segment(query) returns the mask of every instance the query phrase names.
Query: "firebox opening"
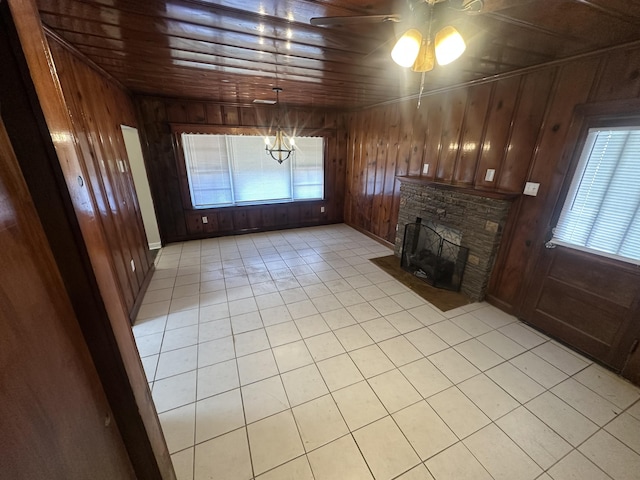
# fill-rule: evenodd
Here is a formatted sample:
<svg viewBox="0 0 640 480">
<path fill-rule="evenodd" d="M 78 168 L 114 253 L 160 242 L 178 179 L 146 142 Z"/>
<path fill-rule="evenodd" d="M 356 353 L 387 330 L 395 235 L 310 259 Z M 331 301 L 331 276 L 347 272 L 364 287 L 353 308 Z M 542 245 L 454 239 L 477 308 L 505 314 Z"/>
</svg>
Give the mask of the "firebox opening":
<svg viewBox="0 0 640 480">
<path fill-rule="evenodd" d="M 462 235 L 460 231 L 429 221 L 422 223 L 422 218 L 416 218 L 416 223 L 406 224 L 401 260 L 402 268 L 428 283 L 436 287 L 459 292 L 468 255 L 468 249 L 460 245 Z"/>
</svg>

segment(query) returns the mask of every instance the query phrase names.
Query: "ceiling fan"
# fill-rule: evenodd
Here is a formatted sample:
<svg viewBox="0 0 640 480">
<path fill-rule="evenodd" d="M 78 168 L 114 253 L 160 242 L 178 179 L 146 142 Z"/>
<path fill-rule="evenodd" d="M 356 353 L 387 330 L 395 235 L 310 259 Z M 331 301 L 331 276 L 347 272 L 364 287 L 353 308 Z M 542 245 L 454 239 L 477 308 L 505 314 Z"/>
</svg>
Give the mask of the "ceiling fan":
<svg viewBox="0 0 640 480">
<path fill-rule="evenodd" d="M 453 13 L 474 15 L 493 12 L 525 3 L 529 3 L 534 0 L 407 0 L 410 13 L 410 26 L 397 41 L 392 50 L 391 57 L 399 66 L 410 68 L 417 72 L 427 72 L 434 68 L 436 61 L 440 65 L 447 65 L 461 56 L 467 46 L 461 34 L 445 20 Z M 311 18 L 310 23 L 315 26 L 334 26 L 383 23 L 387 22 L 400 23 L 403 19 L 403 15 L 396 13 L 388 14 L 323 17 Z"/>
</svg>

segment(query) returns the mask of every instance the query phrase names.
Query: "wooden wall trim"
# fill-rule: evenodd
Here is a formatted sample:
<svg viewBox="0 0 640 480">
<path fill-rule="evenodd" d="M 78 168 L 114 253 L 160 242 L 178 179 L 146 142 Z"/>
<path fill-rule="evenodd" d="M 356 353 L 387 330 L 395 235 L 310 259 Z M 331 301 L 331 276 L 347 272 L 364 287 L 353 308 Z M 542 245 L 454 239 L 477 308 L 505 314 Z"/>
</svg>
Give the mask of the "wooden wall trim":
<svg viewBox="0 0 640 480">
<path fill-rule="evenodd" d="M 136 97 L 163 102 L 173 103 L 174 102 L 181 103 L 185 101 L 203 103 L 214 103 L 219 106 L 223 107 L 249 109 L 269 107 L 273 108 L 275 105 L 263 104 L 218 101 L 212 102 L 211 98 L 197 97 L 182 97 L 159 95 L 154 95 L 149 93 L 132 90 L 132 92 Z M 313 111 L 328 113 L 357 111 L 361 109 L 340 109 L 318 106 L 320 107 L 313 107 Z M 283 109 L 292 110 L 308 110 L 304 106 L 296 105 L 294 106 L 281 102 Z"/>
<path fill-rule="evenodd" d="M 120 287 L 108 255 L 109 246 L 99 222 L 95 200 L 83 181 L 79 183 L 79 178 L 88 178 L 81 160 L 82 154 L 78 149 L 74 129 L 49 46 L 39 18 L 37 7 L 34 0 L 8 0 L 8 4 L 42 111 L 63 171 L 65 182 L 72 201 L 81 231 L 87 245 L 93 268 L 112 326 L 129 324 L 128 314 L 120 296 Z M 130 329 L 113 328 L 128 376 L 124 381 L 130 383 L 136 401 L 135 405 L 113 405 L 114 411 L 120 408 L 127 408 L 139 412 L 144 434 L 139 438 L 143 441 L 139 444 L 126 443 L 131 459 L 141 478 L 176 480 L 168 452 Z"/>
<path fill-rule="evenodd" d="M 118 79 L 105 70 L 67 41 L 51 28 L 43 23 L 42 26 L 47 38 L 55 41 L 67 50 L 67 51 L 75 56 L 95 70 L 103 77 L 119 87 L 123 90 L 129 91 Z"/>
</svg>

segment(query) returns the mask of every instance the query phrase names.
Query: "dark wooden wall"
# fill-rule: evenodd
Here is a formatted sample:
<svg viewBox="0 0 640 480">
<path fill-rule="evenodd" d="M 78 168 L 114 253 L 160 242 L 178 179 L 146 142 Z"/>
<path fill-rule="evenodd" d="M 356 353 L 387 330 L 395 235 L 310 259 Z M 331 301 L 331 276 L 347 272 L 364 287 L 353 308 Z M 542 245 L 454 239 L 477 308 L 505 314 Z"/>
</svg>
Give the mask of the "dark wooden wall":
<svg viewBox="0 0 640 480">
<path fill-rule="evenodd" d="M 18 158 L 53 252 L 94 364 L 99 376 L 137 477 L 153 479 L 176 479 L 131 330 L 129 317 L 132 303 L 151 264 L 147 255 L 145 238 L 126 159 L 120 124 L 134 122 L 134 109 L 130 97 L 113 82 L 45 34 L 34 0 L 9 0 L 0 4 L 0 12 L 10 35 L 11 54 L 3 58 L 2 83 L 9 80 L 10 73 L 17 78 L 8 89 L 0 89 L 2 105 L 14 104 L 20 95 L 26 95 L 17 108 L 8 108 L 7 130 L 19 140 L 21 154 Z M 137 262 L 136 271 L 126 275 L 117 262 L 122 261 L 128 267 L 131 257 Z M 69 425 L 67 435 L 74 435 L 74 427 Z M 54 414 L 49 420 L 54 424 L 57 419 Z M 90 400 L 85 408 L 93 408 Z M 105 474 L 112 478 L 121 476 Z"/>
<path fill-rule="evenodd" d="M 351 115 L 348 121 L 349 129 L 345 221 L 390 242 L 394 241 L 399 205 L 399 184 L 395 175 L 420 175 L 424 164 L 429 164 L 428 178 L 438 182 L 508 193 L 521 193 L 526 181 L 540 182 L 538 197 L 522 196 L 514 202 L 489 289 L 489 299 L 511 313 L 518 313 L 525 288 L 536 260 L 535 250 L 543 243 L 548 232 L 548 224 L 568 168 L 567 135 L 576 105 L 636 98 L 640 95 L 640 50 L 619 50 L 600 56 L 579 60 L 523 75 L 423 98 L 418 110 L 416 100 L 369 109 Z M 484 179 L 487 168 L 496 169 L 495 181 L 487 183 Z"/>
<path fill-rule="evenodd" d="M 2 410 L 0 425 L 1 477 L 9 479 L 62 478 L 129 479 L 136 478 L 116 422 L 108 421 L 113 415 L 85 342 L 32 199 L 21 171 L 3 122 L 0 116 L 0 251 L 2 267 L 0 271 L 0 371 L 0 403 Z"/>
<path fill-rule="evenodd" d="M 129 94 L 113 82 L 101 75 L 53 37 L 49 36 L 49 42 L 62 88 L 77 135 L 82 155 L 82 166 L 86 173 L 86 181 L 99 208 L 100 216 L 99 220 L 108 241 L 108 254 L 118 279 L 122 297 L 129 313 L 132 309 L 152 264 L 120 125 L 136 126 L 135 108 Z M 131 260 L 135 266 L 135 272 L 131 266 Z"/>
<path fill-rule="evenodd" d="M 234 207 L 200 210 L 194 210 L 181 192 L 187 179 L 180 172 L 170 124 L 212 125 L 231 128 L 236 127 L 255 128 L 255 134 L 264 134 L 266 128 L 273 125 L 276 111 L 274 106 L 259 106 L 241 107 L 191 100 L 181 100 L 140 96 L 136 98 L 141 122 L 141 134 L 151 189 L 158 215 L 158 223 L 163 243 L 217 235 L 342 222 L 345 178 L 346 152 L 346 132 L 344 115 L 338 113 L 312 109 L 288 109 L 283 125 L 300 128 L 326 136 L 325 177 L 325 198 L 321 201 L 298 202 L 273 205 Z M 203 224 L 201 218 L 206 214 L 209 223 Z"/>
</svg>

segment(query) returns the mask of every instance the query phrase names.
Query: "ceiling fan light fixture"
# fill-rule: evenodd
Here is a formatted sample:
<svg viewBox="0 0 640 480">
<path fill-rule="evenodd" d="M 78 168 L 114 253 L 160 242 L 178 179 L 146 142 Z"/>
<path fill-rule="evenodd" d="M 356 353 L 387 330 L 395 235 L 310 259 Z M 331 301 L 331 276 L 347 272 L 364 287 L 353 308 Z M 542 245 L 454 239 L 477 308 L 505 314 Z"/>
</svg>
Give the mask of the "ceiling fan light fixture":
<svg viewBox="0 0 640 480">
<path fill-rule="evenodd" d="M 428 39 L 423 39 L 423 41 L 416 59 L 411 69 L 415 72 L 426 72 L 430 71 L 434 68 L 435 64 L 435 57 L 434 46 L 432 41 Z"/>
<path fill-rule="evenodd" d="M 460 33 L 453 26 L 446 26 L 436 34 L 435 41 L 435 56 L 439 65 L 446 65 L 453 62 L 462 55 L 466 48 L 466 45 Z"/>
<path fill-rule="evenodd" d="M 416 29 L 413 28 L 408 30 L 399 38 L 391 52 L 391 56 L 395 63 L 406 68 L 411 67 L 415 62 L 420 50 L 422 42 L 422 34 Z"/>
</svg>

